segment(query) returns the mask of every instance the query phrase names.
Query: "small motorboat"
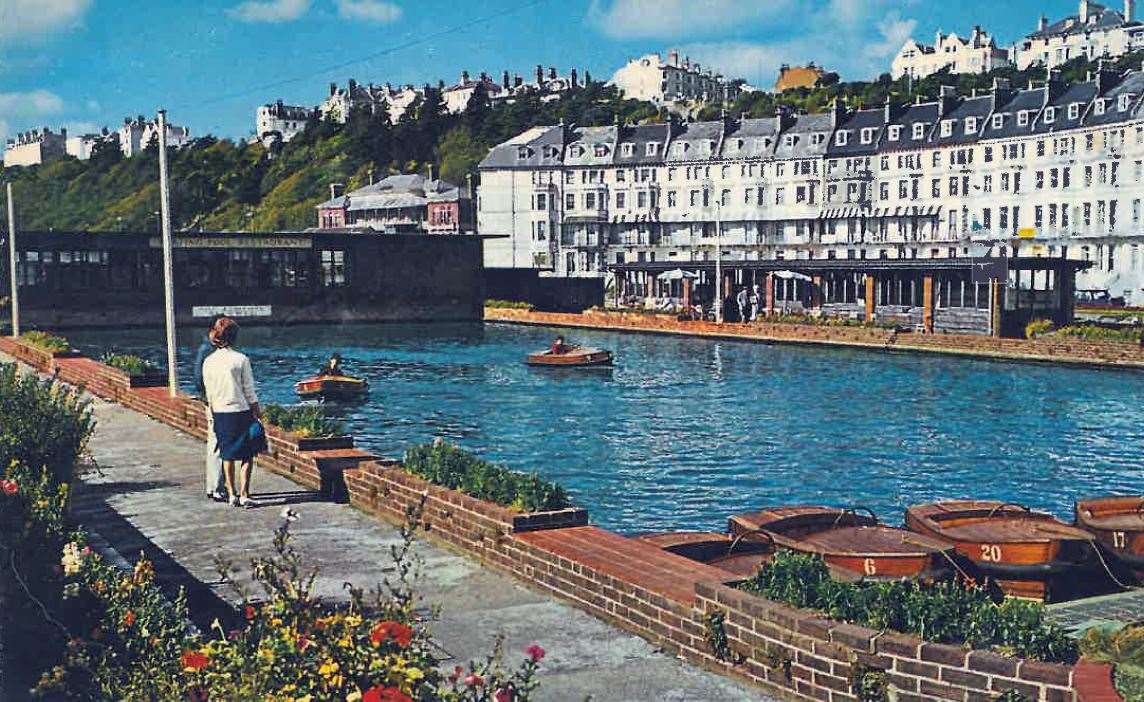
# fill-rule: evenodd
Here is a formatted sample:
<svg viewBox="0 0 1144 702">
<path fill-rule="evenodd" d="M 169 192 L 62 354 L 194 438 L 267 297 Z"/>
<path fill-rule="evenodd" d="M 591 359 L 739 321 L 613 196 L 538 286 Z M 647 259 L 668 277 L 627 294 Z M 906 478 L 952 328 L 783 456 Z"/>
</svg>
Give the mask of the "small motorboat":
<svg viewBox="0 0 1144 702">
<path fill-rule="evenodd" d="M 1144 497 L 1132 496 L 1107 496 L 1076 501 L 1075 509 L 1075 525 L 1093 534 L 1102 545 L 1110 550 L 1139 577 L 1144 578 Z"/>
<path fill-rule="evenodd" d="M 952 578 L 958 569 L 951 545 L 941 540 L 880 524 L 873 512 L 817 506 L 783 506 L 734 516 L 729 519 L 730 536 L 748 541 L 760 540 L 798 552 L 819 555 L 836 578 L 849 581 L 911 578 L 931 581 Z"/>
<path fill-rule="evenodd" d="M 1043 601 L 1062 599 L 1074 588 L 1082 584 L 1092 585 L 1105 580 L 1096 576 L 1100 566 L 1093 535 L 1077 527 L 1069 525 L 1046 513 L 1033 511 L 1022 505 L 990 500 L 957 500 L 911 506 L 906 512 L 906 527 L 912 531 L 953 544 L 958 552 L 970 560 L 981 575 L 993 579 L 1006 595 Z"/>
<path fill-rule="evenodd" d="M 352 400 L 359 399 L 368 394 L 368 382 L 363 379 L 339 375 L 318 375 L 296 382 L 295 387 L 296 392 L 302 399 L 342 400 Z"/>
<path fill-rule="evenodd" d="M 748 577 L 754 574 L 762 564 L 768 562 L 773 554 L 773 547 L 769 544 L 756 540 L 734 539 L 726 534 L 706 532 L 663 532 L 636 536 L 637 540 L 654 545 L 666 551 L 725 571 L 732 575 Z"/>
<path fill-rule="evenodd" d="M 613 361 L 613 355 L 610 351 L 589 347 L 576 347 L 564 353 L 553 353 L 550 349 L 529 354 L 527 358 L 527 364 L 535 366 L 560 367 L 577 367 L 610 366 Z"/>
</svg>

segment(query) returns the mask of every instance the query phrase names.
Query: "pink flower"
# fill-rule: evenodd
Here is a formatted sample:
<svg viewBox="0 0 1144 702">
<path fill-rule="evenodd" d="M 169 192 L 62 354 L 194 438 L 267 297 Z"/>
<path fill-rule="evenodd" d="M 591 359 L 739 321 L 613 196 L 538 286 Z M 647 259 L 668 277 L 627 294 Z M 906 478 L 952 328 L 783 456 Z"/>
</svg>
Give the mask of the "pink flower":
<svg viewBox="0 0 1144 702">
<path fill-rule="evenodd" d="M 456 683 L 461 677 L 464 671 L 461 666 L 456 666 L 452 674 L 448 675 L 448 679 L 450 683 Z"/>
<path fill-rule="evenodd" d="M 501 688 L 496 691 L 494 698 L 495 702 L 512 702 L 513 697 L 511 689 L 505 688 Z"/>
<path fill-rule="evenodd" d="M 13 480 L 0 480 L 0 491 L 9 496 L 17 494 L 19 489 L 18 483 Z"/>
<path fill-rule="evenodd" d="M 535 663 L 539 663 L 546 655 L 545 649 L 538 644 L 535 643 L 527 647 L 525 651 L 530 658 Z"/>
<path fill-rule="evenodd" d="M 483 678 L 479 675 L 475 673 L 471 673 L 463 679 L 464 684 L 468 687 L 478 687 L 483 686 L 484 682 Z"/>
</svg>

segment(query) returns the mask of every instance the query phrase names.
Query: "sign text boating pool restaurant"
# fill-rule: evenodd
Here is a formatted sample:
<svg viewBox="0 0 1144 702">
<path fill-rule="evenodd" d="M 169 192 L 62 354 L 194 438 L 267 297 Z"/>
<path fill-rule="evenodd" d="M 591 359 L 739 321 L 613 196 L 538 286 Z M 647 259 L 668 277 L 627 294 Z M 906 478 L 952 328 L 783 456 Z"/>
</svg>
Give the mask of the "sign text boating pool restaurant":
<svg viewBox="0 0 1144 702">
<path fill-rule="evenodd" d="M 187 236 L 174 238 L 173 248 L 192 249 L 230 249 L 234 248 L 253 249 L 307 249 L 312 248 L 312 238 L 307 236 L 298 237 L 282 236 Z M 149 240 L 150 248 L 160 248 L 162 244 L 161 239 L 154 237 Z"/>
<path fill-rule="evenodd" d="M 218 315 L 224 315 L 237 318 L 242 317 L 272 317 L 272 305 L 224 305 L 222 306 L 192 306 L 192 316 L 196 318 L 212 317 Z"/>
</svg>

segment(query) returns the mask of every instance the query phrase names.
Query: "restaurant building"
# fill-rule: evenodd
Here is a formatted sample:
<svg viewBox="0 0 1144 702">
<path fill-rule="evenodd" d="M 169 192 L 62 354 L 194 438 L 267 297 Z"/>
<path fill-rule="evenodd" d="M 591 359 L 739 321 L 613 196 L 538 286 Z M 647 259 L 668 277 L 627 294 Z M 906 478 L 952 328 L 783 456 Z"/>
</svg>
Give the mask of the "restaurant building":
<svg viewBox="0 0 1144 702">
<path fill-rule="evenodd" d="M 313 322 L 480 320 L 482 313 L 481 239 L 474 236 L 343 233 L 310 231 L 243 234 L 216 232 L 178 234 L 174 242 L 175 311 L 179 324 L 201 324 L 211 315 L 224 311 L 245 321 L 270 324 Z M 138 233 L 82 232 L 18 232 L 16 273 L 22 321 L 26 328 L 157 326 L 164 322 L 161 240 L 153 234 Z M 8 279 L 6 255 L 0 265 L 5 283 Z"/>
</svg>

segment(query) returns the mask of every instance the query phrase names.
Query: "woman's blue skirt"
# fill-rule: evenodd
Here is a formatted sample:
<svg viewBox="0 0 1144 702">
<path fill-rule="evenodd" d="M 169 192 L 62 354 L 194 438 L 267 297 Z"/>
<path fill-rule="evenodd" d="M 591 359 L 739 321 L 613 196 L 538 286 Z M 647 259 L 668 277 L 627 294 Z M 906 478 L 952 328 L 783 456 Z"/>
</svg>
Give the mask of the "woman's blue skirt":
<svg viewBox="0 0 1144 702">
<path fill-rule="evenodd" d="M 253 439 L 251 428 L 255 421 L 253 414 L 250 410 L 236 412 L 213 412 L 213 418 L 218 450 L 221 459 L 231 461 L 244 461 L 251 460 L 261 449 Z"/>
</svg>

